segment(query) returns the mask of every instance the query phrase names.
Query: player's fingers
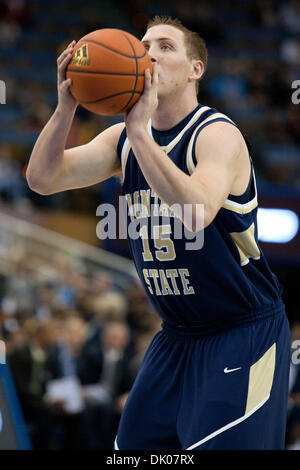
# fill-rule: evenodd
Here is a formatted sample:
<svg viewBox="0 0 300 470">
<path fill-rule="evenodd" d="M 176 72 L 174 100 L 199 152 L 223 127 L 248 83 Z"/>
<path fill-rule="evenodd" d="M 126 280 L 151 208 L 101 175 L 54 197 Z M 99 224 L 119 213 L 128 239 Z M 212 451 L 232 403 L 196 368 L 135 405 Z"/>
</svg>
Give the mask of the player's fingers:
<svg viewBox="0 0 300 470">
<path fill-rule="evenodd" d="M 57 61 L 57 70 L 59 70 L 66 57 L 68 57 L 69 54 L 71 54 L 71 51 L 67 51 L 60 59 L 60 60 Z"/>
<path fill-rule="evenodd" d="M 60 64 L 69 53 L 73 51 L 75 45 L 75 41 L 72 41 L 68 46 L 60 55 L 57 59 L 57 64 L 60 65 Z"/>
<path fill-rule="evenodd" d="M 61 89 L 65 89 L 69 88 L 72 82 L 71 78 L 65 80 L 61 83 L 60 87 Z"/>
<path fill-rule="evenodd" d="M 151 87 L 151 74 L 149 69 L 147 69 L 146 68 L 144 76 L 145 74 L 144 91 L 145 93 L 149 92 L 149 91 Z"/>
<path fill-rule="evenodd" d="M 73 42 L 72 40 L 68 46 L 67 46 L 65 50 L 71 48 L 73 48 L 76 42 L 74 39 Z"/>
<path fill-rule="evenodd" d="M 72 55 L 71 51 L 68 51 L 68 52 L 58 66 L 58 70 L 60 70 L 64 69 L 70 60 L 72 56 Z"/>
<path fill-rule="evenodd" d="M 158 86 L 158 72 L 157 68 L 156 63 L 153 64 L 152 81 L 152 85 L 156 87 Z"/>
<path fill-rule="evenodd" d="M 59 65 L 64 58 L 68 53 L 69 47 L 65 49 L 60 55 L 57 59 L 57 65 Z"/>
<path fill-rule="evenodd" d="M 65 95 L 71 84 L 71 79 L 66 79 L 68 80 L 64 80 L 60 85 L 59 83 L 58 89 L 58 93 L 61 97 Z"/>
<path fill-rule="evenodd" d="M 65 50 L 64 50 L 62 54 L 58 57 L 57 61 L 57 65 L 59 66 L 68 54 L 72 53 L 73 49 L 73 47 L 69 47 Z"/>
<path fill-rule="evenodd" d="M 67 66 L 71 59 L 72 55 L 71 53 L 68 53 L 59 65 L 58 68 L 58 78 L 59 82 L 62 82 L 65 78 L 65 71 Z"/>
</svg>

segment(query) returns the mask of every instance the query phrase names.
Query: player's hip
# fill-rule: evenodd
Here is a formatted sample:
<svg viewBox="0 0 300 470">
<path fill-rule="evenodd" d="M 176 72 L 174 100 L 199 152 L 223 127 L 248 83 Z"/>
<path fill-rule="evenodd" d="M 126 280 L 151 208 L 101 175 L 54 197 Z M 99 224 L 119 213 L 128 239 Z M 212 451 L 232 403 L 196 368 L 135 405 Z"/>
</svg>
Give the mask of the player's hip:
<svg viewBox="0 0 300 470">
<path fill-rule="evenodd" d="M 189 338 L 203 338 L 220 334 L 238 328 L 242 328 L 256 324 L 262 324 L 269 319 L 272 320 L 278 317 L 286 317 L 285 307 L 280 297 L 269 304 L 253 309 L 244 310 L 238 311 L 237 309 L 232 311 L 220 308 L 220 312 L 210 311 L 205 311 L 205 319 L 203 322 L 202 307 L 198 308 L 199 321 L 190 321 L 190 313 L 188 309 L 181 315 L 183 320 L 181 323 L 178 318 L 174 320 L 169 314 L 162 309 L 159 313 L 163 320 L 162 326 L 163 330 L 176 337 Z"/>
<path fill-rule="evenodd" d="M 195 368 L 202 372 L 213 377 L 220 376 L 224 377 L 228 374 L 242 370 L 247 371 L 268 352 L 266 358 L 269 362 L 268 367 L 275 367 L 277 357 L 289 355 L 290 347 L 290 334 L 289 323 L 284 309 L 277 309 L 271 313 L 255 320 L 228 328 L 218 333 L 206 335 L 198 334 L 190 329 L 177 328 L 170 327 L 164 323 L 162 329 L 153 339 L 145 355 L 139 375 L 151 375 L 152 380 L 154 376 L 162 377 L 172 376 L 172 381 L 177 373 L 180 377 L 192 375 Z M 207 376 L 202 376 L 203 381 L 208 380 Z"/>
<path fill-rule="evenodd" d="M 288 384 L 289 356 L 289 326 L 286 316 L 283 311 L 270 317 L 217 334 L 204 337 L 181 336 L 164 328 L 155 336 L 149 347 L 125 408 L 118 436 L 119 449 L 171 449 L 234 448 L 238 449 L 273 448 L 281 448 L 283 444 L 285 415 Z"/>
</svg>

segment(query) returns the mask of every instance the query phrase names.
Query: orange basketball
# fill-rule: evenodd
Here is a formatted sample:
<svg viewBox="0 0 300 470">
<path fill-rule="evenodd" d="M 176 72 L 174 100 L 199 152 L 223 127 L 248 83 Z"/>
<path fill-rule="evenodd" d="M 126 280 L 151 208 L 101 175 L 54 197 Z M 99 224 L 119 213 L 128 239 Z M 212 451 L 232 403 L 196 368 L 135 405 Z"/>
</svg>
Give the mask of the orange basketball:
<svg viewBox="0 0 300 470">
<path fill-rule="evenodd" d="M 144 72 L 148 67 L 152 74 L 152 65 L 150 57 L 141 42 L 134 35 L 119 29 L 101 29 L 90 33 L 79 40 L 74 49 L 73 54 L 66 71 L 66 78 L 72 78 L 70 90 L 75 99 L 85 108 L 94 113 L 104 115 L 114 115 L 123 113 L 131 108 L 137 101 L 143 92 L 144 84 Z"/>
</svg>

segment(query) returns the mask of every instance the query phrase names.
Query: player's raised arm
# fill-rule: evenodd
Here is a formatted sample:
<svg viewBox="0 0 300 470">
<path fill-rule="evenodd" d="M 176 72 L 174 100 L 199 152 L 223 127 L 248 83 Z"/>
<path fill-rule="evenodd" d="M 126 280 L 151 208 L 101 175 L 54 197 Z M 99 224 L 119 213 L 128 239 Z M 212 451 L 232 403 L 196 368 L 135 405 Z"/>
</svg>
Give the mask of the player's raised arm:
<svg viewBox="0 0 300 470">
<path fill-rule="evenodd" d="M 26 174 L 27 181 L 31 189 L 43 195 L 51 194 L 65 190 L 88 186 L 95 184 L 106 179 L 120 171 L 120 166 L 116 149 L 116 143 L 124 126 L 122 123 L 112 126 L 99 135 L 88 144 L 65 150 L 66 142 L 73 120 L 78 103 L 73 97 L 69 90 L 71 80 L 65 77 L 66 68 L 71 58 L 75 42 L 74 40 L 62 53 L 57 60 L 57 70 L 58 104 L 54 113 L 42 131 L 35 144 L 30 158 Z"/>
</svg>

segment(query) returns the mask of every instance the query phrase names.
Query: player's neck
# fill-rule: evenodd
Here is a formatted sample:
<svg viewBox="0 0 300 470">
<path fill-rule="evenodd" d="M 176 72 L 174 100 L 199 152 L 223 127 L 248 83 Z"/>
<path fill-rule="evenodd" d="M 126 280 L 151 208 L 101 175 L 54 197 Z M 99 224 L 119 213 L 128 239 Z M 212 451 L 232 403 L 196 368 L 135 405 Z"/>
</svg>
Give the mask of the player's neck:
<svg viewBox="0 0 300 470">
<path fill-rule="evenodd" d="M 180 122 L 199 105 L 196 95 L 187 99 L 187 96 L 178 97 L 165 97 L 159 98 L 159 103 L 157 108 L 153 114 L 151 119 L 153 127 L 157 130 L 167 130 L 172 128 Z"/>
</svg>

